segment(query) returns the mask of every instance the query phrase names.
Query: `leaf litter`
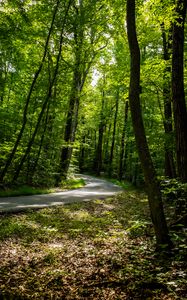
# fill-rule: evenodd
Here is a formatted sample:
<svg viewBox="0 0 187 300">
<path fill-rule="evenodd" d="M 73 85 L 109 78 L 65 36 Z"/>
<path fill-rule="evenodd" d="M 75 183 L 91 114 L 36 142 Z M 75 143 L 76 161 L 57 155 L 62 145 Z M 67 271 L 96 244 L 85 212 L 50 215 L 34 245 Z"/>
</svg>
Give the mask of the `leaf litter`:
<svg viewBox="0 0 187 300">
<path fill-rule="evenodd" d="M 130 191 L 105 200 L 99 200 L 83 203 L 79 203 L 53 208 L 46 208 L 39 211 L 33 211 L 11 216 L 2 216 L 0 222 L 0 299 L 104 299 L 108 300 L 119 299 L 162 299 L 167 300 L 186 299 L 186 249 L 179 246 L 184 243 L 185 235 L 177 233 L 177 240 L 178 250 L 170 256 L 160 256 L 155 253 L 155 243 L 152 225 L 150 220 L 147 200 L 144 193 L 137 191 Z"/>
</svg>

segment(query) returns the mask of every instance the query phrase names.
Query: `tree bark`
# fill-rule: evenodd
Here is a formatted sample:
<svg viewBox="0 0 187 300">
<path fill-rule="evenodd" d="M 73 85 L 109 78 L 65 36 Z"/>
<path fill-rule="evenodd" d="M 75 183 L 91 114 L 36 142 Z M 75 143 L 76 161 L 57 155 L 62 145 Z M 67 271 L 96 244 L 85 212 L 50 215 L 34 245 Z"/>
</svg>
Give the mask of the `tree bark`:
<svg viewBox="0 0 187 300">
<path fill-rule="evenodd" d="M 143 171 L 148 193 L 148 198 L 151 216 L 155 232 L 157 244 L 158 248 L 159 247 L 164 244 L 168 247 L 171 245 L 170 239 L 168 234 L 168 230 L 164 214 L 161 195 L 159 185 L 156 176 L 155 171 L 146 138 L 141 109 L 140 100 L 140 52 L 139 45 L 137 39 L 136 29 L 135 12 L 135 0 L 127 0 L 127 29 L 128 39 L 131 57 L 130 87 L 129 90 L 129 101 L 131 112 L 133 127 L 139 156 Z"/>
<path fill-rule="evenodd" d="M 173 46 L 172 53 L 173 51 L 172 60 L 172 94 L 174 117 L 175 132 L 176 144 L 177 166 L 178 175 L 182 182 L 187 182 L 187 113 L 185 101 L 184 82 L 184 27 L 187 5 L 187 0 L 177 0 L 176 7 L 177 18 L 174 23 L 173 28 Z"/>
</svg>

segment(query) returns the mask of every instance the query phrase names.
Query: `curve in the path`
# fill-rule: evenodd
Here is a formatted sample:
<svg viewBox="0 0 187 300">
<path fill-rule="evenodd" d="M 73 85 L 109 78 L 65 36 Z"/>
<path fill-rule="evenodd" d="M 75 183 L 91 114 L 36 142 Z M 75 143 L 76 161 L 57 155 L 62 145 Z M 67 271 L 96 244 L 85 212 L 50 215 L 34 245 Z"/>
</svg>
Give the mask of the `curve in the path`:
<svg viewBox="0 0 187 300">
<path fill-rule="evenodd" d="M 78 189 L 60 192 L 47 194 L 26 196 L 6 197 L 0 198 L 0 213 L 13 212 L 21 211 L 27 209 L 37 209 L 51 206 L 84 201 L 88 201 L 94 199 L 103 199 L 114 195 L 122 190 L 122 188 L 107 181 L 90 176 L 86 175 L 79 176 L 84 179 L 86 183 L 85 187 Z"/>
</svg>

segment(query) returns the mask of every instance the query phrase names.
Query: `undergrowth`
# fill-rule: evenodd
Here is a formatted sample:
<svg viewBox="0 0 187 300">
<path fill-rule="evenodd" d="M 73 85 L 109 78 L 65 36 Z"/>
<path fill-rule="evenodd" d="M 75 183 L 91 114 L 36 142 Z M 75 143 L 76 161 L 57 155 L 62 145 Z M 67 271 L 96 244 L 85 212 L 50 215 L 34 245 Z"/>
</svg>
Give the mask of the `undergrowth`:
<svg viewBox="0 0 187 300">
<path fill-rule="evenodd" d="M 17 186 L 13 188 L 5 188 L 2 190 L 0 190 L 0 197 L 18 196 L 25 195 L 26 195 L 47 194 L 59 191 L 74 189 L 79 188 L 84 186 L 85 184 L 84 180 L 81 178 L 69 178 L 69 179 L 61 181 L 59 187 L 52 187 L 48 188 L 42 187 L 36 187 L 27 185 Z"/>
</svg>

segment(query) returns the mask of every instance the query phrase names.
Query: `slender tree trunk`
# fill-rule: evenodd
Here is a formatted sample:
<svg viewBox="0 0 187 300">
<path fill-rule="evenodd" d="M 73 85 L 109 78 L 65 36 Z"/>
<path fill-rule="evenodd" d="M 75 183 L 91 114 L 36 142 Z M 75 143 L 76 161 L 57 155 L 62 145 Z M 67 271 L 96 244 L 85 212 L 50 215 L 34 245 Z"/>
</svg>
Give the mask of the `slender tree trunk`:
<svg viewBox="0 0 187 300">
<path fill-rule="evenodd" d="M 168 35 L 168 39 L 166 36 L 166 32 L 164 27 L 163 23 L 161 27 L 162 29 L 163 53 L 163 58 L 166 63 L 166 66 L 164 71 L 163 82 L 163 88 L 164 110 L 164 119 L 165 141 L 165 176 L 169 177 L 170 178 L 176 178 L 175 162 L 174 160 L 173 145 L 172 140 L 173 142 L 173 136 L 172 115 L 171 90 L 171 80 L 170 82 L 171 67 L 169 64 L 169 62 L 171 54 L 172 38 L 171 39 L 170 29 Z"/>
<path fill-rule="evenodd" d="M 103 158 L 102 155 L 103 139 L 104 128 L 103 123 L 100 123 L 99 128 L 99 133 L 97 149 L 96 155 L 95 170 L 97 175 L 99 176 L 102 169 L 102 162 Z"/>
<path fill-rule="evenodd" d="M 66 178 L 67 176 L 68 171 L 71 159 L 73 148 L 73 144 L 75 140 L 75 136 L 78 120 L 79 100 L 80 94 L 80 90 L 79 90 L 81 82 L 81 77 L 79 69 L 81 63 L 77 62 L 75 66 L 72 88 L 69 104 L 68 112 L 66 122 L 64 137 L 65 147 L 64 145 L 61 151 L 61 158 L 60 162 L 59 171 L 60 176 L 57 179 L 56 185 L 57 184 L 58 185 L 62 176 L 62 178 Z"/>
<path fill-rule="evenodd" d="M 69 168 L 72 156 L 73 150 L 73 144 L 75 140 L 77 126 L 78 124 L 79 107 L 80 101 L 80 97 L 86 78 L 89 69 L 91 65 L 90 63 L 89 67 L 83 74 L 80 70 L 81 65 L 80 58 L 79 54 L 76 61 L 75 66 L 72 89 L 69 104 L 68 112 L 66 121 L 64 138 L 65 146 L 63 146 L 61 152 L 61 156 L 59 170 L 59 176 L 58 176 L 56 181 L 56 185 L 58 185 L 61 179 L 61 177 L 63 178 L 67 178 Z M 80 50 L 79 48 L 78 51 Z"/>
<path fill-rule="evenodd" d="M 39 148 L 33 165 L 28 171 L 29 171 L 28 174 L 28 183 L 31 184 L 32 184 L 32 181 L 37 167 L 41 152 L 43 145 L 43 143 L 46 132 L 49 118 L 48 119 L 49 113 L 50 102 L 49 101 L 48 105 L 45 119 L 43 127 L 43 131 L 41 136 Z"/>
<path fill-rule="evenodd" d="M 103 157 L 103 137 L 105 125 L 104 115 L 103 114 L 104 107 L 105 95 L 104 91 L 103 90 L 102 97 L 102 104 L 100 114 L 99 127 L 98 144 L 97 142 L 96 154 L 94 166 L 94 169 L 97 175 L 99 176 L 102 169 L 102 167 L 103 161 L 102 163 Z"/>
<path fill-rule="evenodd" d="M 116 94 L 115 112 L 114 119 L 113 128 L 112 141 L 110 153 L 109 166 L 108 174 L 109 176 L 110 177 L 112 173 L 112 165 L 114 153 L 114 148 L 116 135 L 116 131 L 117 117 L 118 113 L 119 99 L 119 89 L 118 87 L 117 96 Z"/>
<path fill-rule="evenodd" d="M 125 171 L 126 169 L 126 175 L 127 173 L 126 179 L 128 179 L 132 184 L 133 178 L 133 154 L 135 150 L 135 147 L 133 141 L 130 140 L 126 146 L 124 166 Z"/>
<path fill-rule="evenodd" d="M 1 85 L 0 96 L 0 100 L 2 104 L 4 100 L 5 91 L 5 89 L 7 82 L 8 72 L 6 64 L 3 65 L 3 62 L 2 57 L 1 55 L 1 60 L 0 67 L 1 65 L 0 78 Z"/>
<path fill-rule="evenodd" d="M 148 194 L 148 198 L 152 221 L 153 223 L 156 236 L 157 245 L 158 247 L 164 244 L 170 247 L 170 238 L 169 238 L 167 226 L 164 214 L 161 195 L 159 185 L 157 181 L 155 171 L 148 146 L 143 121 L 140 102 L 140 52 L 139 45 L 137 39 L 136 29 L 135 12 L 135 0 L 127 0 L 127 29 L 128 39 L 131 57 L 131 67 L 130 82 L 129 97 L 129 101 L 131 112 L 133 127 L 138 151 L 147 188 Z"/>
<path fill-rule="evenodd" d="M 27 148 L 16 170 L 13 178 L 13 182 L 16 181 L 19 175 L 23 165 L 27 157 L 30 152 L 35 139 L 37 133 L 44 113 L 48 103 L 51 98 L 52 94 L 52 90 L 57 77 L 62 50 L 63 39 L 63 35 L 66 22 L 69 10 L 72 0 L 69 0 L 64 17 L 63 23 L 61 31 L 60 39 L 59 44 L 59 50 L 54 71 L 53 78 L 52 78 L 50 83 L 49 84 L 48 92 L 46 98 L 44 102 L 36 124 L 35 129 L 27 146 Z"/>
<path fill-rule="evenodd" d="M 125 169 L 124 171 L 124 161 L 125 145 L 126 132 L 127 124 L 128 114 L 128 110 L 129 104 L 127 100 L 125 103 L 125 113 L 123 129 L 122 133 L 121 142 L 120 155 L 119 168 L 119 172 L 118 176 L 119 180 L 122 180 Z"/>
<path fill-rule="evenodd" d="M 176 145 L 177 163 L 177 167 L 178 175 L 182 182 L 187 182 L 187 113 L 185 101 L 184 82 L 184 27 L 187 5 L 187 0 L 177 0 L 176 7 L 177 18 L 173 26 L 173 44 L 172 67 L 172 90 L 174 118 L 175 131 Z"/>
<path fill-rule="evenodd" d="M 79 169 L 81 173 L 84 172 L 85 166 L 85 146 L 86 138 L 85 133 L 82 138 L 82 141 L 80 146 L 79 161 Z"/>
<path fill-rule="evenodd" d="M 34 76 L 30 89 L 27 97 L 23 114 L 23 118 L 22 125 L 20 130 L 13 148 L 5 164 L 5 166 L 0 175 L 0 182 L 2 182 L 7 172 L 9 167 L 11 164 L 15 154 L 19 145 L 26 126 L 27 120 L 28 107 L 30 102 L 31 96 L 35 86 L 38 78 L 42 70 L 45 60 L 47 54 L 47 50 L 54 23 L 60 1 L 61 0 L 58 0 L 54 11 L 51 24 L 46 41 L 43 56 L 41 62 Z"/>
<path fill-rule="evenodd" d="M 67 178 L 67 176 L 70 164 L 73 151 L 73 144 L 75 140 L 75 136 L 78 122 L 78 116 L 79 108 L 80 96 L 84 83 L 86 76 L 84 79 L 85 73 L 84 75 L 81 68 L 83 63 L 81 60 L 84 34 L 84 24 L 82 24 L 83 20 L 80 16 L 84 17 L 83 16 L 83 1 L 81 1 L 79 9 L 74 5 L 75 10 L 76 18 L 74 25 L 74 31 L 75 53 L 75 62 L 73 74 L 73 79 L 71 92 L 69 102 L 69 106 L 68 111 L 65 128 L 64 139 L 65 144 L 62 148 L 59 169 L 59 176 L 57 177 L 56 184 L 57 186 L 60 182 L 61 178 Z"/>
<path fill-rule="evenodd" d="M 105 135 L 105 139 L 103 143 L 103 159 L 104 165 L 105 163 L 108 167 L 109 163 L 109 155 L 110 157 L 109 150 L 109 143 L 111 134 L 111 130 L 112 124 L 110 123 L 109 123 L 107 128 L 107 123 L 105 129 L 106 134 Z"/>
<path fill-rule="evenodd" d="M 130 151 L 128 151 L 130 147 L 130 142 L 128 142 L 127 132 L 126 134 L 125 138 L 126 136 L 125 148 L 123 161 L 123 165 L 124 179 L 127 179 L 128 177 L 128 169 L 129 161 L 128 152 Z"/>
</svg>

